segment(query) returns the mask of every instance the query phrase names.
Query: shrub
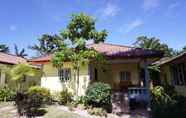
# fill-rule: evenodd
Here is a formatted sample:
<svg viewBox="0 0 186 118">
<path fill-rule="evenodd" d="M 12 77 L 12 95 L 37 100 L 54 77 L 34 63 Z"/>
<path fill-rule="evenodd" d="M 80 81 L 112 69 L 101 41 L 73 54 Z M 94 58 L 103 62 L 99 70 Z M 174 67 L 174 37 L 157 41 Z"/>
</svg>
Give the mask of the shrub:
<svg viewBox="0 0 186 118">
<path fill-rule="evenodd" d="M 171 97 L 177 96 L 177 93 L 174 86 L 168 84 L 164 84 L 163 86 L 164 90 L 168 96 L 169 95 Z"/>
<path fill-rule="evenodd" d="M 86 100 L 87 104 L 92 106 L 95 107 L 99 107 L 103 108 L 109 112 L 111 112 L 112 107 L 111 102 L 111 89 L 110 85 L 98 82 L 99 83 L 94 83 L 88 87 L 88 88 L 86 92 Z"/>
<path fill-rule="evenodd" d="M 3 87 L 5 88 L 0 88 L 0 101 L 10 101 L 14 100 L 15 96 L 16 93 L 12 90 L 7 87 Z"/>
<path fill-rule="evenodd" d="M 27 92 L 23 93 L 19 92 L 16 94 L 16 98 L 15 101 L 19 115 L 25 115 L 29 117 L 41 115 L 44 115 L 42 114 L 46 112 L 45 111 L 41 111 L 40 109 L 43 105 L 44 106 L 43 96 L 41 94 L 37 93 L 25 93 Z"/>
<path fill-rule="evenodd" d="M 55 102 L 59 102 L 60 96 L 60 92 L 54 92 L 54 94 L 53 92 L 51 96 L 53 101 Z"/>
<path fill-rule="evenodd" d="M 178 95 L 176 96 L 173 97 L 173 98 L 176 102 L 176 104 L 174 104 L 173 109 L 170 109 L 172 118 L 177 118 L 175 117 L 180 118 L 184 118 L 186 115 L 186 97 Z"/>
<path fill-rule="evenodd" d="M 86 106 L 87 105 L 87 101 L 85 96 L 78 96 L 74 101 L 76 105 L 81 104 L 85 105 Z"/>
<path fill-rule="evenodd" d="M 50 104 L 52 102 L 52 98 L 49 90 L 43 87 L 37 86 L 33 86 L 29 88 L 28 93 L 29 95 L 36 94 L 37 94 L 41 97 L 42 97 L 43 102 L 48 103 L 46 104 Z"/>
<path fill-rule="evenodd" d="M 155 87 L 152 91 L 152 114 L 153 118 L 175 118 L 173 117 L 175 114 L 173 112 L 176 105 L 176 101 L 169 96 L 169 95 L 165 93 L 164 88 L 160 86 Z"/>
<path fill-rule="evenodd" d="M 72 102 L 72 95 L 69 91 L 68 93 L 68 90 L 63 90 L 65 91 L 61 91 L 59 97 L 59 104 L 66 105 L 68 103 Z"/>
<path fill-rule="evenodd" d="M 93 109 L 88 109 L 88 113 L 92 115 L 101 116 L 105 116 L 106 117 L 107 116 L 107 112 L 102 108 L 91 108 Z"/>
<path fill-rule="evenodd" d="M 164 89 L 164 88 L 160 86 L 156 86 L 152 91 L 152 114 L 153 118 L 184 118 L 186 115 L 186 97 L 181 96 L 176 94 L 174 91 L 174 89 L 172 87 L 168 86 Z M 169 92 L 171 91 L 174 92 L 174 93 Z M 172 88 L 173 89 L 168 89 L 168 88 Z"/>
</svg>

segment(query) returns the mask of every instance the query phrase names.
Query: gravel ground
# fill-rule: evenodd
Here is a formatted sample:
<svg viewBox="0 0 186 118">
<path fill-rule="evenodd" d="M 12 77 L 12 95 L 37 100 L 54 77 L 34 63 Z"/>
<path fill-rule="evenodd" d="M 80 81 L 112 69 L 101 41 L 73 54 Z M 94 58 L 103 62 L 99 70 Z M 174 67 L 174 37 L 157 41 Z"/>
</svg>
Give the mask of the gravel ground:
<svg viewBox="0 0 186 118">
<path fill-rule="evenodd" d="M 74 111 L 69 111 L 68 107 L 56 105 L 52 105 L 47 107 L 44 109 L 48 112 L 43 116 L 39 117 L 36 118 L 100 118 L 102 117 L 93 116 L 89 115 L 85 110 L 77 110 L 77 109 Z M 17 111 L 13 103 L 11 102 L 4 102 L 6 103 L 2 102 L 4 103 L 0 103 L 0 118 L 18 118 Z M 106 118 L 147 118 L 147 116 L 144 111 L 136 111 L 132 112 L 129 116 L 129 114 L 123 114 L 119 116 L 112 114 L 108 114 L 108 117 Z"/>
</svg>

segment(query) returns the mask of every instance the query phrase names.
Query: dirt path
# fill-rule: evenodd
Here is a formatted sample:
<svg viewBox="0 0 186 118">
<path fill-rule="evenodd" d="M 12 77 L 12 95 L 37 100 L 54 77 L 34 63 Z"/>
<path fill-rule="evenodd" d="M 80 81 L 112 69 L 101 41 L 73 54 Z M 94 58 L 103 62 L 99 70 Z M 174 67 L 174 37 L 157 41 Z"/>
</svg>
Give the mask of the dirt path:
<svg viewBox="0 0 186 118">
<path fill-rule="evenodd" d="M 59 118 L 63 117 L 68 118 L 101 118 L 99 117 L 91 116 L 86 113 L 87 112 L 79 111 L 73 112 L 68 110 L 68 108 L 64 106 L 59 106 L 51 105 L 53 106 L 49 106 L 46 108 L 47 112 L 47 113 L 43 116 L 37 118 Z M 16 108 L 12 102 L 11 103 L 7 102 L 5 103 L 0 103 L 0 118 L 18 118 L 17 113 L 17 112 Z M 119 116 L 118 116 L 111 114 L 108 115 L 108 118 L 139 118 L 137 117 L 142 118 L 148 118 L 146 114 L 140 114 L 142 113 L 146 113 L 143 111 L 135 111 L 134 113 L 128 114 L 122 114 Z"/>
<path fill-rule="evenodd" d="M 13 103 L 0 103 L 0 118 L 16 118 L 17 116 L 17 111 Z"/>
</svg>

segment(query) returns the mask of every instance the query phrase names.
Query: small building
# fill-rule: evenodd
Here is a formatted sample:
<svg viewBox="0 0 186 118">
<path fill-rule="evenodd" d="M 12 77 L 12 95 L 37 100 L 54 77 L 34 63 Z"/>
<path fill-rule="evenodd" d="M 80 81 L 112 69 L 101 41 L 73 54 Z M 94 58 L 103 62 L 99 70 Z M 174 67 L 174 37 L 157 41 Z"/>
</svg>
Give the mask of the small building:
<svg viewBox="0 0 186 118">
<path fill-rule="evenodd" d="M 15 89 L 16 85 L 16 82 L 12 80 L 11 81 L 11 77 L 9 73 L 12 67 L 18 64 L 24 64 L 24 63 L 26 64 L 27 63 L 27 59 L 20 57 L 19 57 L 15 55 L 4 53 L 0 52 L 0 88 L 7 86 L 12 89 Z M 32 77 L 34 78 L 28 77 L 26 77 L 30 79 L 26 79 L 24 83 L 24 87 L 27 88 L 30 86 L 34 85 L 38 85 L 40 84 L 40 80 L 38 78 Z"/>
<path fill-rule="evenodd" d="M 80 68 L 79 81 L 77 86 L 77 78 L 74 72 L 72 62 L 65 62 L 62 69 L 58 69 L 54 67 L 51 61 L 54 54 L 45 55 L 31 60 L 29 61 L 33 64 L 40 64 L 42 68 L 43 74 L 41 78 L 41 86 L 49 89 L 54 92 L 58 92 L 66 88 L 70 90 L 78 95 L 84 95 L 87 87 L 90 83 L 95 82 L 102 82 L 110 84 L 114 91 L 127 91 L 131 87 L 144 87 L 146 82 L 145 83 L 145 78 L 149 79 L 149 75 L 147 67 L 150 64 L 158 60 L 163 54 L 162 52 L 151 50 L 147 50 L 140 48 L 136 48 L 128 46 L 120 45 L 105 43 L 101 43 L 97 44 L 93 44 L 87 45 L 88 48 L 92 48 L 106 56 L 107 62 L 106 64 L 100 65 L 90 61 L 86 64 L 81 66 Z"/>
<path fill-rule="evenodd" d="M 8 74 L 6 73 L 8 70 L 9 69 L 14 65 L 21 63 L 26 63 L 27 61 L 27 60 L 21 57 L 20 57 L 10 54 L 0 52 L 0 87 L 3 87 L 8 81 Z"/>
<path fill-rule="evenodd" d="M 168 83 L 170 85 L 174 86 L 176 91 L 178 92 L 178 94 L 186 96 L 186 52 L 184 53 L 183 53 L 179 55 L 172 58 L 167 59 L 161 62 L 160 61 L 159 67 L 160 65 L 160 77 L 161 83 Z"/>
</svg>

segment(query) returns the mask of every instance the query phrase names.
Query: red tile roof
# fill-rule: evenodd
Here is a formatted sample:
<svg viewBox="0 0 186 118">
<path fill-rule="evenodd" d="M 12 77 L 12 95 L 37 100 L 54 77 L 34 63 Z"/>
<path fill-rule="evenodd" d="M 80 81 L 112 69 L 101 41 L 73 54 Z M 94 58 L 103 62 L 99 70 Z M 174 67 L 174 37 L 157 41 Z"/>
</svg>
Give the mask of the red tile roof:
<svg viewBox="0 0 186 118">
<path fill-rule="evenodd" d="M 99 52 L 104 54 L 108 56 L 111 55 L 117 54 L 119 52 L 126 52 L 134 48 L 132 48 L 132 47 L 120 45 L 112 44 L 104 43 L 101 43 L 97 44 L 93 44 L 87 45 L 88 48 L 92 48 Z"/>
<path fill-rule="evenodd" d="M 126 58 L 143 57 L 162 57 L 163 53 L 159 51 L 150 50 L 146 50 L 141 48 L 136 48 L 128 46 L 119 45 L 106 43 L 101 43 L 97 44 L 91 44 L 87 45 L 88 48 L 92 48 L 99 52 L 99 53 L 103 53 L 106 56 L 110 58 Z M 32 62 L 46 62 L 51 60 L 52 58 L 52 54 L 48 54 L 50 55 L 47 55 L 40 57 L 30 60 Z"/>
<path fill-rule="evenodd" d="M 184 62 L 186 61 L 186 52 L 183 53 L 178 55 L 171 58 L 162 58 L 165 60 L 162 60 L 162 59 L 156 62 L 155 64 L 156 64 L 160 66 L 167 64 L 174 64 Z"/>
<path fill-rule="evenodd" d="M 51 60 L 52 58 L 52 54 L 47 54 L 49 55 L 46 55 L 34 58 L 29 60 L 31 62 L 46 62 Z"/>
<path fill-rule="evenodd" d="M 8 54 L 0 52 L 0 63 L 13 64 L 26 63 L 27 61 L 27 60 L 21 57 L 16 56 L 11 54 Z"/>
</svg>

